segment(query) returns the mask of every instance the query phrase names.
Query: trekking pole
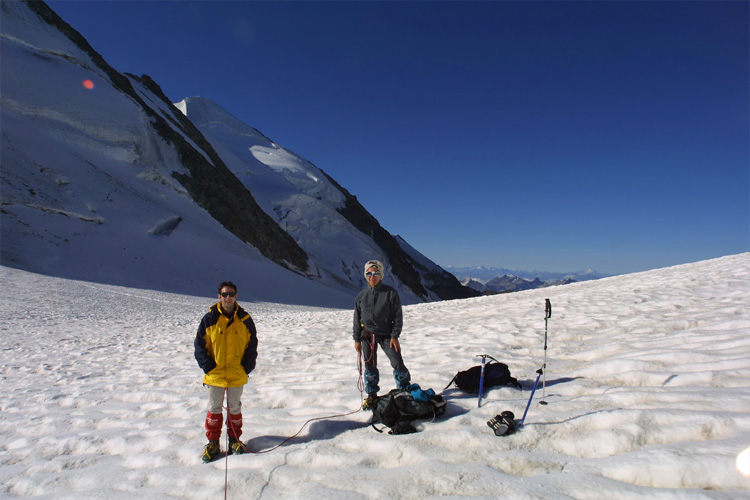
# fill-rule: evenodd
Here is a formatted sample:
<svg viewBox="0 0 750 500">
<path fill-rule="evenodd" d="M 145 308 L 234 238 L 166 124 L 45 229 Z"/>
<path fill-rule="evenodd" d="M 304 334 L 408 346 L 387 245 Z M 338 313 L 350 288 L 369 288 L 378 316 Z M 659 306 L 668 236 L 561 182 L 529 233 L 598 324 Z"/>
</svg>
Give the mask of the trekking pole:
<svg viewBox="0 0 750 500">
<path fill-rule="evenodd" d="M 549 299 L 545 299 L 545 324 L 544 347 L 544 361 L 542 369 L 543 371 L 543 392 L 542 401 L 540 401 L 540 404 L 545 405 L 548 403 L 545 401 L 546 383 L 546 375 L 547 353 L 547 337 L 548 339 L 547 330 L 548 320 L 551 316 L 551 304 Z"/>
<path fill-rule="evenodd" d="M 539 379 L 542 375 L 544 371 L 544 368 L 541 368 L 535 372 L 538 374 L 535 382 L 528 402 L 522 418 L 518 426 L 520 427 L 524 422 L 532 400 L 536 389 L 538 385 Z"/>
<path fill-rule="evenodd" d="M 478 407 L 481 407 L 481 403 L 483 392 L 484 381 L 485 363 L 487 357 L 491 357 L 485 354 L 483 355 L 479 355 L 476 357 L 481 357 L 482 359 L 479 386 Z"/>
</svg>

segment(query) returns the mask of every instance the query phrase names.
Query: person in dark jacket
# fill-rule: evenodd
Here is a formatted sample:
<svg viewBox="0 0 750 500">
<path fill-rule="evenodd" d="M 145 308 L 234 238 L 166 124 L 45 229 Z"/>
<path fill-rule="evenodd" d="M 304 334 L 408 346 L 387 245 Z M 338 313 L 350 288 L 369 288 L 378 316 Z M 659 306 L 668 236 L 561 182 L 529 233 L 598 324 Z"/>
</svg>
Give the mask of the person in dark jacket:
<svg viewBox="0 0 750 500">
<path fill-rule="evenodd" d="M 356 296 L 353 320 L 353 336 L 356 351 L 365 359 L 365 390 L 367 397 L 363 405 L 363 409 L 372 409 L 379 390 L 379 371 L 377 365 L 377 346 L 379 345 L 390 361 L 397 387 L 404 390 L 410 383 L 410 373 L 403 361 L 399 339 L 403 324 L 402 306 L 398 292 L 393 288 L 382 283 L 384 267 L 381 261 L 371 260 L 365 264 L 364 271 L 369 286 Z"/>
<path fill-rule="evenodd" d="M 258 342 L 256 328 L 250 315 L 237 304 L 237 287 L 232 282 L 226 281 L 219 285 L 219 302 L 213 304 L 200 322 L 194 344 L 195 358 L 199 366 L 204 371 L 203 384 L 208 390 L 209 402 L 205 425 L 208 442 L 203 453 L 203 461 L 211 461 L 220 451 L 219 439 L 222 431 L 222 411 L 225 394 L 227 399 L 228 412 L 226 421 L 227 431 L 230 440 L 228 454 L 239 454 L 244 452 L 244 447 L 240 439 L 242 431 L 241 397 L 250 372 L 255 368 Z"/>
</svg>

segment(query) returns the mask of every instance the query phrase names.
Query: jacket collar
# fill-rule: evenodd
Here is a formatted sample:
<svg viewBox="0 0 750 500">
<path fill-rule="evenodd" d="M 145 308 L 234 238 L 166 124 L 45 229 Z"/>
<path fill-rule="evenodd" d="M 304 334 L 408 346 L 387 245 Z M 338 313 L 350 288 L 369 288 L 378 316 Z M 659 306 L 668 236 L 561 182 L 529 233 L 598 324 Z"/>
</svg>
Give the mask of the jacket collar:
<svg viewBox="0 0 750 500">
<path fill-rule="evenodd" d="M 209 308 L 211 310 L 219 314 L 226 315 L 221 307 L 221 302 L 217 302 Z M 233 312 L 232 316 L 242 317 L 244 310 L 239 304 L 235 304 L 234 312 Z"/>
</svg>

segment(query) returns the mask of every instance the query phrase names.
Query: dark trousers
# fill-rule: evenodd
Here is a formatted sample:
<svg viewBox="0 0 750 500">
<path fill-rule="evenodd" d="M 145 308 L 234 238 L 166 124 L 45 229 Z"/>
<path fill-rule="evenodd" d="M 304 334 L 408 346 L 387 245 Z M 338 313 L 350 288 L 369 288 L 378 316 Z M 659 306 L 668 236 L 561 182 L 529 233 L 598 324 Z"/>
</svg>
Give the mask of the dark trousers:
<svg viewBox="0 0 750 500">
<path fill-rule="evenodd" d="M 393 369 L 393 375 L 398 389 L 405 389 L 410 383 L 410 374 L 407 368 L 404 364 L 401 353 L 390 347 L 390 337 L 381 337 L 365 334 L 362 340 L 362 354 L 365 361 L 365 370 L 364 374 L 365 384 L 365 392 L 368 394 L 375 394 L 380 390 L 379 383 L 379 371 L 377 367 L 377 347 L 379 346 L 388 358 Z"/>
</svg>

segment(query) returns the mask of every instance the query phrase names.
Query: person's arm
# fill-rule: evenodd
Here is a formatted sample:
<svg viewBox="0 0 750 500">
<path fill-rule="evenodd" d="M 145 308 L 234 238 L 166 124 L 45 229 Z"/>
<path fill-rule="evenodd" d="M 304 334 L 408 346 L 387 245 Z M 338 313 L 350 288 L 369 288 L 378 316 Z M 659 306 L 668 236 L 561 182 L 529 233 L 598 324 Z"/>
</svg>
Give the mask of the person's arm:
<svg viewBox="0 0 750 500">
<path fill-rule="evenodd" d="M 250 334 L 250 339 L 243 355 L 242 361 L 241 363 L 247 375 L 252 372 L 256 366 L 258 341 L 257 336 L 257 331 L 252 319 L 249 315 L 243 321 Z"/>
<path fill-rule="evenodd" d="M 363 329 L 361 318 L 361 314 L 360 303 L 359 299 L 361 295 L 360 293 L 355 300 L 355 304 L 353 316 L 353 333 L 354 345 L 356 352 L 361 353 L 362 346 L 361 348 Z"/>
<path fill-rule="evenodd" d="M 392 318 L 391 339 L 398 339 L 401 334 L 403 326 L 403 320 L 402 305 L 397 291 L 393 290 L 390 297 L 391 304 Z"/>
<path fill-rule="evenodd" d="M 217 366 L 216 362 L 210 354 L 206 342 L 206 336 L 207 334 L 205 317 L 200 324 L 194 342 L 194 356 L 200 368 L 207 374 Z"/>
</svg>

